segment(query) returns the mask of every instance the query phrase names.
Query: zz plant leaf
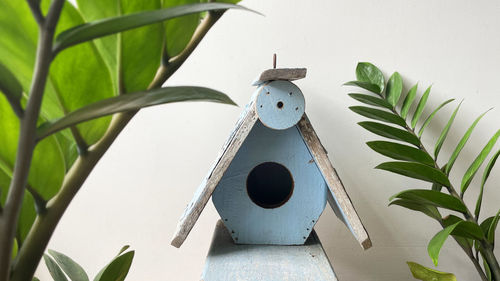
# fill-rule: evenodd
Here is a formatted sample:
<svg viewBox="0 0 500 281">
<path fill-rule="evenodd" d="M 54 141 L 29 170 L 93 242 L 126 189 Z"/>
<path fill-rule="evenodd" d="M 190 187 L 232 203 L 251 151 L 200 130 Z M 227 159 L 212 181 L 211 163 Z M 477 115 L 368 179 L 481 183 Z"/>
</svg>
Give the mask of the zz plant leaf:
<svg viewBox="0 0 500 281">
<path fill-rule="evenodd" d="M 368 79 L 362 70 L 369 67 L 369 73 L 382 73 L 374 70 L 374 64 L 360 63 L 356 71 L 357 80 L 346 83 L 377 93 L 378 97 L 361 94 L 349 94 L 356 100 L 362 102 L 366 106 L 350 106 L 351 110 L 367 118 L 389 123 L 389 125 L 371 121 L 363 121 L 358 124 L 372 133 L 385 138 L 406 143 L 414 146 L 381 140 L 367 142 L 368 146 L 378 153 L 399 161 L 385 162 L 375 168 L 431 183 L 428 188 L 412 189 L 404 190 L 391 197 L 389 205 L 396 205 L 425 214 L 439 222 L 443 229 L 432 238 L 428 246 L 428 252 L 434 264 L 437 265 L 440 251 L 447 238 L 451 235 L 475 266 L 482 281 L 500 280 L 500 267 L 494 253 L 494 233 L 500 218 L 500 212 L 478 224 L 485 184 L 500 154 L 500 149 L 490 157 L 500 135 L 500 130 L 493 135 L 463 175 L 459 191 L 449 178 L 450 171 L 478 123 L 487 111 L 475 119 L 456 146 L 447 162 L 442 164 L 437 163 L 439 154 L 450 131 L 462 102 L 454 110 L 435 142 L 433 155 L 430 154 L 421 139 L 423 132 L 434 120 L 438 111 L 455 99 L 447 100 L 434 109 L 424 121 L 417 132 L 415 128 L 420 121 L 423 113 L 427 108 L 431 87 L 427 88 L 421 96 L 410 122 L 406 122 L 410 110 L 418 96 L 416 84 L 409 90 L 399 109 L 398 103 L 401 98 L 402 80 L 398 72 L 394 72 L 384 87 L 375 85 L 374 79 Z M 474 212 L 465 204 L 463 197 L 483 163 L 489 156 L 490 159 L 484 170 Z M 417 272 L 422 280 L 442 280 L 437 278 L 456 280 L 454 276 L 439 273 L 414 264 L 409 264 L 413 272 Z M 440 210 L 458 212 L 463 218 L 450 214 L 442 217 Z M 380 92 L 374 91 L 375 88 L 385 89 L 385 96 Z M 473 246 L 481 255 L 473 253 Z M 380 77 L 376 81 L 384 81 Z"/>
</svg>

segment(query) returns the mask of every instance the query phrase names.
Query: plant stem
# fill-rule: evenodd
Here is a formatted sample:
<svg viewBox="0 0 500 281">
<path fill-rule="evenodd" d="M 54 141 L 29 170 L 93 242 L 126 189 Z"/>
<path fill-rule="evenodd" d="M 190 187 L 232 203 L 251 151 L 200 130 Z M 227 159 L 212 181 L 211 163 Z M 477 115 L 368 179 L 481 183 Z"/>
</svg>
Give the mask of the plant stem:
<svg viewBox="0 0 500 281">
<path fill-rule="evenodd" d="M 80 155 L 70 169 L 65 177 L 63 184 L 59 193 L 48 202 L 46 212 L 38 216 L 35 221 L 18 254 L 18 257 L 13 269 L 11 281 L 20 281 L 31 280 L 42 257 L 46 247 L 57 225 L 65 211 L 95 166 L 121 132 L 138 111 L 138 110 L 116 114 L 113 118 L 112 122 L 103 138 L 94 145 L 90 147 L 85 155 Z M 166 80 L 179 68 L 194 50 L 206 34 L 220 17 L 222 13 L 209 12 L 207 16 L 198 27 L 192 39 L 181 54 L 176 57 L 171 59 L 167 65 L 163 65 L 159 68 L 155 77 L 148 88 L 149 89 L 161 87 Z"/>
<path fill-rule="evenodd" d="M 481 251 L 483 257 L 489 265 L 493 280 L 498 281 L 496 280 L 500 280 L 500 266 L 494 254 L 492 244 L 486 241 L 480 241 L 482 250 Z"/>
<path fill-rule="evenodd" d="M 59 17 L 64 1 L 62 0 L 53 0 L 46 19 L 40 27 L 35 67 L 30 93 L 24 116 L 20 121 L 20 131 L 16 159 L 13 173 L 3 213 L 0 219 L 0 280 L 7 280 L 10 274 L 11 253 L 21 207 L 23 200 L 25 188 L 27 181 L 34 149 L 36 144 L 36 127 L 39 115 L 42 100 L 52 57 L 52 45 L 56 23 L 58 22 Z"/>
</svg>

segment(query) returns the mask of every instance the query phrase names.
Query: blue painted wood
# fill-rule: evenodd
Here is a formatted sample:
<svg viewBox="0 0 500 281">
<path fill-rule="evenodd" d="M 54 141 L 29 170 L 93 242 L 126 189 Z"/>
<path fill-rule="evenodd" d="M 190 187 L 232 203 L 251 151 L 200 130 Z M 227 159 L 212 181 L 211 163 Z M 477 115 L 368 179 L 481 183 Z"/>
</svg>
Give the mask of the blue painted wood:
<svg viewBox="0 0 500 281">
<path fill-rule="evenodd" d="M 261 122 L 257 121 L 226 171 L 212 195 L 212 199 L 216 208 L 227 227 L 231 230 L 231 235 L 236 243 L 247 244 L 270 244 L 293 245 L 303 244 L 325 207 L 327 199 L 327 185 L 303 140 L 296 126 L 285 130 L 274 130 L 264 126 Z M 246 185 L 247 176 L 254 167 L 265 162 L 276 162 L 285 166 L 290 172 L 294 180 L 293 194 L 285 204 L 277 208 L 267 209 L 259 206 L 252 201 L 248 195 Z"/>
<path fill-rule="evenodd" d="M 276 80 L 263 85 L 256 99 L 255 105 L 257 113 L 261 122 L 269 128 L 280 130 L 287 129 L 295 125 L 301 118 L 305 110 L 305 99 L 300 89 L 296 85 L 289 81 Z"/>
<path fill-rule="evenodd" d="M 234 244 L 228 231 L 219 220 L 216 227 L 212 243 L 206 261 L 201 280 L 206 281 L 323 281 L 337 281 L 334 271 L 323 249 L 319 240 L 314 231 L 311 234 L 307 241 L 304 245 L 296 246 L 262 245 L 238 245 Z"/>
</svg>

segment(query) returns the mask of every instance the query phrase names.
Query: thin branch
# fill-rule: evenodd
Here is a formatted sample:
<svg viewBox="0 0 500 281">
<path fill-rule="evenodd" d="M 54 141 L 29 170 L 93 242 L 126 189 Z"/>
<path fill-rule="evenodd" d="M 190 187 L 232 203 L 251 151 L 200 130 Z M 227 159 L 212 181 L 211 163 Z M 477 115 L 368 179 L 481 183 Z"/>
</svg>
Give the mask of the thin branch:
<svg viewBox="0 0 500 281">
<path fill-rule="evenodd" d="M 53 199 L 48 202 L 46 213 L 42 216 L 37 216 L 31 230 L 18 253 L 18 259 L 13 269 L 11 281 L 19 281 L 30 280 L 34 273 L 48 243 L 59 221 L 72 200 L 95 166 L 117 137 L 138 111 L 138 110 L 128 112 L 115 114 L 106 134 L 96 144 L 89 148 L 86 155 L 80 155 L 66 175 L 62 186 L 59 192 Z M 182 53 L 170 60 L 168 64 L 160 66 L 155 77 L 147 89 L 159 88 L 184 62 L 195 49 L 212 26 L 220 17 L 223 13 L 213 13 L 211 11 L 198 27 L 194 34 L 192 39 Z"/>
<path fill-rule="evenodd" d="M 46 83 L 52 56 L 52 45 L 55 28 L 57 22 L 64 3 L 64 0 L 53 0 L 46 20 L 40 28 L 34 74 L 25 113 L 21 121 L 18 147 L 14 169 L 4 209 L 4 213 L 0 219 L 0 280 L 7 280 L 10 274 L 11 251 L 23 198 L 35 145 L 36 127 L 39 115 L 43 95 Z"/>
<path fill-rule="evenodd" d="M 42 26 L 44 23 L 45 19 L 41 11 L 40 6 L 40 1 L 34 0 L 27 0 L 27 2 L 35 19 L 39 26 Z"/>
</svg>

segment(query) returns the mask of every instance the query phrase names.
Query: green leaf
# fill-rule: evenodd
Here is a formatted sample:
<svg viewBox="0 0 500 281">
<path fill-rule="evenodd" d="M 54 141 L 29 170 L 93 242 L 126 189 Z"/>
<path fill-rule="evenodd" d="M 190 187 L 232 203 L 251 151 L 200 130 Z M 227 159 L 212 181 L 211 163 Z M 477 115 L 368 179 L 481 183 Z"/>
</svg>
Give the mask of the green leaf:
<svg viewBox="0 0 500 281">
<path fill-rule="evenodd" d="M 479 216 L 482 203 L 482 201 L 484 189 L 485 184 L 489 176 L 491 171 L 497 160 L 500 155 L 500 150 L 498 150 L 491 158 L 486 167 L 483 173 L 480 190 L 476 204 L 475 213 L 475 217 L 478 218 Z"/>
<path fill-rule="evenodd" d="M 423 164 L 418 163 L 404 162 L 386 162 L 379 165 L 374 168 L 385 170 L 399 174 L 409 177 L 426 181 L 433 183 L 439 184 L 443 186 L 449 187 L 450 183 L 447 177 L 444 173 L 437 169 Z"/>
<path fill-rule="evenodd" d="M 12 260 L 14 260 L 16 258 L 18 251 L 19 247 L 17 241 L 18 240 L 14 238 L 13 245 L 13 247 L 11 255 Z"/>
<path fill-rule="evenodd" d="M 383 74 L 382 73 L 376 66 L 368 62 L 359 62 L 356 68 L 356 77 L 358 81 L 365 82 L 376 85 L 379 89 L 379 94 L 383 91 L 385 83 Z"/>
<path fill-rule="evenodd" d="M 352 110 L 352 111 L 368 118 L 369 118 L 386 122 L 395 124 L 400 126 L 405 127 L 406 125 L 405 121 L 400 117 L 397 115 L 381 110 L 368 107 L 360 106 L 352 106 L 348 108 Z"/>
<path fill-rule="evenodd" d="M 384 124 L 374 122 L 366 121 L 357 123 L 361 126 L 367 130 L 375 134 L 392 139 L 406 142 L 414 145 L 419 147 L 420 141 L 416 136 L 410 133 L 405 130 L 398 129 Z"/>
<path fill-rule="evenodd" d="M 429 95 L 430 94 L 431 86 L 429 86 L 426 90 L 421 98 L 413 115 L 413 117 L 411 123 L 411 127 L 414 128 L 419 120 L 424 109 Z"/>
<path fill-rule="evenodd" d="M 131 247 L 128 245 L 124 245 L 120 250 L 117 256 L 118 256 L 120 255 L 128 249 Z"/>
<path fill-rule="evenodd" d="M 100 271 L 94 279 L 94 281 L 121 281 L 125 280 L 133 260 L 134 255 L 134 251 L 130 251 L 123 254 L 119 256 L 114 258 L 109 264 Z"/>
<path fill-rule="evenodd" d="M 406 96 L 404 101 L 400 112 L 403 119 L 404 118 L 406 120 L 407 115 L 411 106 L 413 103 L 414 99 L 415 99 L 418 86 L 418 84 L 415 84 L 409 91 Z"/>
<path fill-rule="evenodd" d="M 490 140 L 469 167 L 464 175 L 462 179 L 461 186 L 461 194 L 463 195 L 467 189 L 478 170 L 496 143 L 498 139 L 500 136 L 500 130 L 498 130 Z"/>
<path fill-rule="evenodd" d="M 453 99 L 449 99 L 436 108 L 426 119 L 423 124 L 418 133 L 419 138 L 423 134 L 424 130 L 429 124 L 437 112 L 447 104 L 455 100 Z"/>
<path fill-rule="evenodd" d="M 450 273 L 443 272 L 428 268 L 416 263 L 412 262 L 407 262 L 407 263 L 414 278 L 425 281 L 457 281 L 457 280 L 454 274 Z"/>
<path fill-rule="evenodd" d="M 65 172 L 65 164 L 61 149 L 55 137 L 50 137 L 40 142 L 35 148 L 28 178 L 28 183 L 45 201 L 51 198 L 58 192 L 63 180 Z M 3 132 L 0 136 L 0 169 L 11 179 L 17 150 L 19 131 L 19 121 L 4 96 L 0 95 L 0 132 Z M 22 245 L 25 238 L 30 229 L 36 215 L 32 196 L 28 193 L 25 194 L 18 223 L 17 237 L 19 245 Z M 3 194 L 7 194 L 8 185 L 7 184 Z"/>
<path fill-rule="evenodd" d="M 89 104 L 114 96 L 113 84 L 110 73 L 106 67 L 101 55 L 97 50 L 93 42 L 79 45 L 62 53 L 54 59 L 51 65 L 49 79 L 53 90 L 49 95 L 54 96 L 64 113 L 70 112 Z M 105 133 L 110 123 L 111 118 L 104 118 L 76 126 L 79 132 L 85 141 L 87 145 L 91 145 L 98 141 Z M 62 31 L 84 23 L 83 19 L 76 8 L 68 2 L 64 7 L 57 25 L 56 33 L 58 34 Z M 49 6 L 49 1 L 44 1 L 45 5 Z"/>
<path fill-rule="evenodd" d="M 445 172 L 448 176 L 458 156 L 468 140 L 473 130 L 479 121 L 489 110 L 488 110 L 475 119 L 475 120 L 472 124 L 468 129 L 457 145 L 450 158 L 446 166 L 446 168 Z"/>
<path fill-rule="evenodd" d="M 11 71 L 0 62 L 0 90 L 5 96 L 18 116 L 22 116 L 22 108 L 20 103 L 23 91 L 22 86 L 15 76 L 10 72 Z"/>
<path fill-rule="evenodd" d="M 86 273 L 82 267 L 77 263 L 73 260 L 67 256 L 63 254 L 53 250 L 48 250 L 48 251 L 54 258 L 57 263 L 72 281 L 88 281 L 89 279 Z"/>
<path fill-rule="evenodd" d="M 447 194 L 432 190 L 416 189 L 409 189 L 396 194 L 392 196 L 390 200 L 392 200 L 396 198 L 410 200 L 422 203 L 423 204 L 430 204 L 434 206 L 443 208 L 464 213 L 467 211 L 467 207 L 459 199 Z"/>
<path fill-rule="evenodd" d="M 63 118 L 42 124 L 38 129 L 38 139 L 42 139 L 56 132 L 85 121 L 120 112 L 139 109 L 145 107 L 161 104 L 168 103 L 186 101 L 209 101 L 230 104 L 235 104 L 228 96 L 218 91 L 203 87 L 185 86 L 179 86 L 175 87 L 168 87 L 133 93 L 119 96 L 103 100 L 70 113 Z"/>
<path fill-rule="evenodd" d="M 442 247 L 444 243 L 451 233 L 461 222 L 458 222 L 454 224 L 449 226 L 448 226 L 436 234 L 431 240 L 428 245 L 428 253 L 431 258 L 436 266 L 438 265 L 439 254 Z"/>
<path fill-rule="evenodd" d="M 32 281 L 40 281 L 40 279 L 36 277 L 33 277 Z"/>
<path fill-rule="evenodd" d="M 411 161 L 433 166 L 435 161 L 426 153 L 416 148 L 396 143 L 383 141 L 372 141 L 367 143 L 367 145 L 374 150 L 379 153 L 397 160 Z"/>
<path fill-rule="evenodd" d="M 191 39 L 197 27 L 200 22 L 200 14 L 192 14 L 185 16 L 169 20 L 164 23 L 166 47 L 166 50 L 168 57 L 174 57 L 181 53 L 187 45 Z M 162 0 L 162 8 L 169 8 L 182 5 L 189 4 L 198 3 L 201 1 L 193 0 Z"/>
<path fill-rule="evenodd" d="M 370 95 L 354 93 L 352 93 L 347 95 L 363 103 L 389 109 L 391 110 L 392 109 L 392 105 L 387 102 L 387 101 L 378 97 L 375 97 Z"/>
<path fill-rule="evenodd" d="M 437 161 L 437 159 L 440 151 L 449 131 L 455 119 L 457 113 L 463 101 L 463 99 L 456 108 L 452 114 L 448 122 L 444 128 L 443 129 L 436 143 L 434 150 L 434 156 Z"/>
<path fill-rule="evenodd" d="M 197 3 L 199 4 L 184 5 L 171 8 L 135 13 L 122 16 L 109 18 L 87 23 L 65 31 L 56 38 L 54 45 L 54 52 L 58 52 L 70 46 L 120 32 L 136 28 L 147 25 L 161 22 L 169 19 L 210 10 L 224 10 L 232 8 L 249 10 L 241 6 L 231 4 L 219 3 Z"/>
<path fill-rule="evenodd" d="M 356 86 L 377 94 L 380 95 L 382 91 L 380 87 L 375 84 L 369 83 L 370 82 L 354 81 L 350 81 L 345 83 L 342 85 L 349 86 Z"/>
<path fill-rule="evenodd" d="M 64 274 L 61 269 L 51 257 L 45 254 L 44 255 L 44 260 L 49 272 L 54 280 L 55 281 L 68 281 L 68 280 Z"/>
<path fill-rule="evenodd" d="M 437 208 L 433 205 L 426 204 L 422 204 L 422 203 L 417 201 L 404 199 L 398 199 L 390 202 L 389 206 L 394 205 L 398 205 L 412 210 L 421 212 L 434 219 L 441 221 L 441 216 Z"/>
<path fill-rule="evenodd" d="M 485 235 L 481 227 L 477 224 L 473 222 L 469 221 L 465 221 L 459 217 L 452 215 L 450 215 L 443 219 L 443 225 L 448 226 L 456 223 L 461 222 L 453 231 L 451 234 L 455 236 L 458 236 L 470 239 L 484 239 Z"/>
<path fill-rule="evenodd" d="M 392 75 L 389 79 L 388 84 L 387 82 L 386 96 L 386 100 L 394 107 L 395 107 L 399 100 L 402 92 L 403 84 L 402 78 L 398 72 L 396 72 L 392 74 Z"/>
<path fill-rule="evenodd" d="M 489 229 L 488 227 L 487 237 L 488 241 L 493 244 L 495 240 L 495 231 L 497 227 L 498 223 L 500 219 L 500 209 L 492 220 Z"/>
</svg>

